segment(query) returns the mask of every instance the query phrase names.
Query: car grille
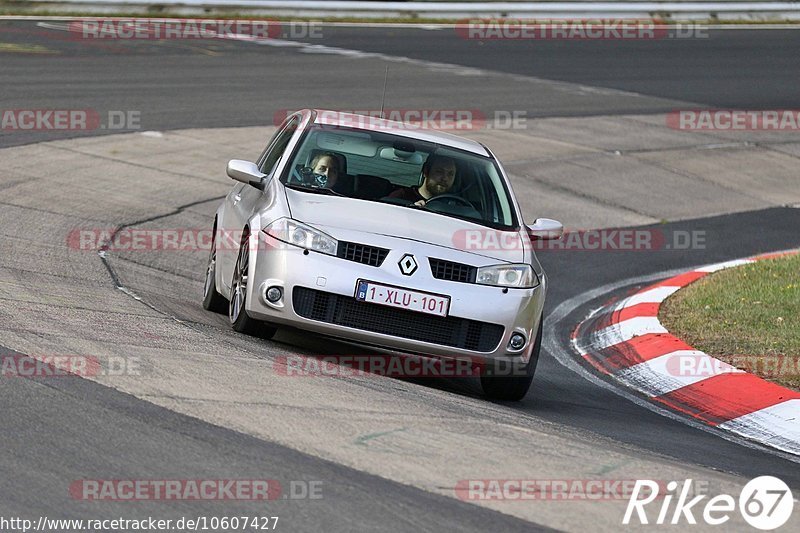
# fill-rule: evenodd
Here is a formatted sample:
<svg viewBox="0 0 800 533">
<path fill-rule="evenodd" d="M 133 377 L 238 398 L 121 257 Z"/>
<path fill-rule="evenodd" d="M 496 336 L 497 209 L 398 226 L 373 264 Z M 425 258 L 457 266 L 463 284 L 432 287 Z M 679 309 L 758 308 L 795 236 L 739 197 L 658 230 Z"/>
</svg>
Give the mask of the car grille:
<svg viewBox="0 0 800 533">
<path fill-rule="evenodd" d="M 429 258 L 429 262 L 433 277 L 437 279 L 467 283 L 475 283 L 477 272 L 477 267 L 459 263 L 433 258 Z"/>
<path fill-rule="evenodd" d="M 443 317 L 394 308 L 372 303 L 360 302 L 353 298 L 302 287 L 294 287 L 292 297 L 294 310 L 301 317 L 343 326 L 420 341 L 480 352 L 491 352 L 497 347 L 504 332 L 502 325 L 488 323 L 451 316 Z"/>
<path fill-rule="evenodd" d="M 382 264 L 389 252 L 389 250 L 368 245 L 343 241 L 339 241 L 337 252 L 337 256 L 343 259 L 373 266 L 378 267 Z"/>
</svg>

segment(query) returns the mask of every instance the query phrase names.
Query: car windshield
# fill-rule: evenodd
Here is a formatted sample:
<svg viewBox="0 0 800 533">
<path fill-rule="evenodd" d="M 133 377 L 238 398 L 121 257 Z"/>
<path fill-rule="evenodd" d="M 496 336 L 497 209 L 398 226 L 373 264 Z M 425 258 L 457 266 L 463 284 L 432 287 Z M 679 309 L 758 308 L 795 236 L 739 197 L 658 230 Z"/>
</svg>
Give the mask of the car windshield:
<svg viewBox="0 0 800 533">
<path fill-rule="evenodd" d="M 291 188 L 399 205 L 466 220 L 499 229 L 516 229 L 517 221 L 507 187 L 494 160 L 438 144 L 382 132 L 324 125 L 312 125 L 306 133 L 281 181 Z"/>
</svg>

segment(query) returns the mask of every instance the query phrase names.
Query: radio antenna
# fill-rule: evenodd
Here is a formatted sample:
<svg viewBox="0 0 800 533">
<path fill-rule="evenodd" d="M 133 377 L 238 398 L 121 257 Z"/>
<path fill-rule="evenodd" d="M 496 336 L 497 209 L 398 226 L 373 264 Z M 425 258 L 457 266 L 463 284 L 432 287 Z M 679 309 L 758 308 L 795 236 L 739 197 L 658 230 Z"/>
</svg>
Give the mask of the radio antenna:
<svg viewBox="0 0 800 533">
<path fill-rule="evenodd" d="M 389 67 L 388 63 L 386 66 L 382 98 L 381 102 L 380 117 L 382 119 L 384 119 L 384 107 L 386 92 L 388 76 Z"/>
</svg>

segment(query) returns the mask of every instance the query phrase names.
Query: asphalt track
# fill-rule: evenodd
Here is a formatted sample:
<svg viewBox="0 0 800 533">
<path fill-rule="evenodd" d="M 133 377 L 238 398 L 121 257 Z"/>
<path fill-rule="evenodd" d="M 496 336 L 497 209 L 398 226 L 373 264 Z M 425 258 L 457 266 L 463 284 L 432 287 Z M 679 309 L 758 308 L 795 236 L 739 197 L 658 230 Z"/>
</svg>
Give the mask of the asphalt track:
<svg viewBox="0 0 800 533">
<path fill-rule="evenodd" d="M 385 69 L 332 70 L 331 47 L 477 69 L 520 75 L 610 89 L 608 93 L 568 94 L 549 83 L 534 84 L 524 93 L 507 89 L 502 83 L 482 84 L 466 78 L 463 87 L 438 85 L 435 72 L 420 70 L 409 71 L 407 62 L 390 61 L 386 107 L 404 109 L 435 101 L 446 101 L 451 109 L 479 109 L 490 116 L 496 110 L 520 110 L 531 116 L 578 116 L 608 114 L 667 112 L 688 101 L 700 107 L 789 108 L 795 105 L 800 65 L 800 33 L 793 30 L 708 30 L 708 38 L 637 41 L 610 40 L 602 41 L 481 41 L 459 38 L 454 29 L 430 30 L 402 28 L 379 29 L 325 26 L 322 38 L 295 40 L 310 45 L 301 54 L 292 47 L 272 45 L 267 53 L 250 43 L 223 41 L 137 41 L 85 42 L 29 22 L 7 21 L 0 25 L 0 39 L 10 47 L 19 46 L 20 53 L 2 53 L 0 106 L 13 109 L 22 100 L 29 106 L 75 106 L 82 102 L 97 110 L 141 110 L 143 128 L 157 130 L 184 128 L 260 125 L 271 122 L 274 112 L 307 107 L 312 99 L 317 107 L 343 109 L 379 109 Z M 0 134 L 3 147 L 37 140 L 48 135 Z"/>
<path fill-rule="evenodd" d="M 318 501 L 277 501 L 266 506 L 292 530 L 535 530 L 535 520 L 526 521 L 363 471 L 357 463 L 344 465 L 164 408 L 106 386 L 83 380 L 3 380 L 0 386 L 4 406 L 0 490 L 0 511 L 4 515 L 77 517 L 157 514 L 161 516 L 254 514 L 263 509 L 252 504 L 144 503 L 135 508 L 123 503 L 95 505 L 66 498 L 66 487 L 77 478 L 242 478 L 313 479 L 325 482 L 326 496 Z M 724 31 L 705 39 L 653 43 L 475 42 L 458 39 L 439 30 L 326 28 L 325 37 L 314 45 L 411 58 L 422 63 L 393 60 L 387 102 L 395 107 L 431 108 L 431 101 L 447 101 L 448 108 L 515 109 L 540 117 L 666 112 L 685 102 L 714 107 L 789 108 L 798 106 L 795 90 L 800 72 L 800 33 L 777 31 Z M 276 111 L 307 106 L 359 109 L 378 106 L 383 71 L 331 60 L 329 50 L 233 42 L 85 44 L 64 39 L 62 33 L 25 22 L 2 23 L 1 41 L 15 44 L 19 53 L 0 52 L 1 108 L 80 108 L 141 110 L 143 129 L 156 130 L 272 124 Z M 497 411 L 476 409 L 470 401 L 481 398 L 477 384 L 457 379 L 399 383 L 397 391 L 380 392 L 402 398 L 406 386 L 443 411 L 479 421 L 500 413 L 585 438 L 598 446 L 598 455 L 615 449 L 744 479 L 772 473 L 800 490 L 798 463 L 654 413 L 562 366 L 545 351 L 530 395 L 519 404 L 497 406 Z M 547 313 L 570 298 L 578 303 L 554 327 L 555 343 L 567 347 L 573 326 L 604 299 L 640 286 L 627 280 L 758 253 L 800 246 L 800 209 L 777 207 L 657 225 L 660 232 L 705 230 L 708 244 L 703 250 L 644 252 L 631 261 L 629 253 L 543 252 L 539 256 L 551 279 Z M 258 350 L 258 341 L 233 339 L 222 321 L 199 312 L 196 292 L 160 298 L 169 285 L 198 287 L 201 273 L 191 274 L 194 264 L 156 261 L 149 265 L 127 265 L 124 280 L 160 312 L 194 325 L 222 345 Z M 282 353 L 324 353 L 332 348 L 314 340 L 289 337 L 288 343 L 261 343 L 266 358 Z M 480 83 L 482 71 L 534 77 L 537 90 L 522 93 L 513 85 Z M 66 137 L 61 133 L 0 133 L 1 148 Z M 433 62 L 453 73 L 465 66 L 463 87 L 440 85 L 430 69 L 411 68 Z M 568 92 L 550 80 L 607 88 L 611 91 Z M 544 467 L 549 454 L 526 449 L 532 472 Z M 19 272 L 57 271 L 60 265 L 31 262 Z M 580 296 L 606 284 L 618 284 L 614 293 L 593 298 Z M 34 324 L 18 324 L 20 335 L 45 336 Z M 171 214 L 171 225 L 193 224 L 180 208 Z M 209 217 L 217 201 L 210 198 L 193 208 Z M 31 224 L 48 224 L 49 208 L 45 207 Z M 88 319 L 73 331 L 106 328 Z M 122 213 L 108 215 L 118 224 L 135 222 Z M 111 285 L 111 276 L 85 281 L 89 284 Z M 6 320 L 15 321 L 14 309 L 3 309 Z"/>
<path fill-rule="evenodd" d="M 465 30 L 426 32 L 423 38 L 407 29 L 391 31 L 366 28 L 333 27 L 325 31 L 325 45 L 449 63 L 503 72 L 633 92 L 660 98 L 695 102 L 718 108 L 782 108 L 796 105 L 797 70 L 800 65 L 800 34 L 793 30 L 705 30 L 690 37 L 681 37 L 674 31 L 656 33 L 654 39 L 561 40 L 557 39 L 489 39 L 469 38 Z M 547 116 L 563 112 L 536 107 L 535 94 L 526 103 L 530 112 Z M 625 112 L 626 106 L 620 103 L 619 107 L 599 109 L 590 106 L 577 113 L 606 112 Z M 692 28 L 686 24 L 682 35 L 692 34 Z M 306 38 L 305 42 L 313 43 L 314 39 Z M 654 105 L 653 110 L 665 110 Z"/>
</svg>

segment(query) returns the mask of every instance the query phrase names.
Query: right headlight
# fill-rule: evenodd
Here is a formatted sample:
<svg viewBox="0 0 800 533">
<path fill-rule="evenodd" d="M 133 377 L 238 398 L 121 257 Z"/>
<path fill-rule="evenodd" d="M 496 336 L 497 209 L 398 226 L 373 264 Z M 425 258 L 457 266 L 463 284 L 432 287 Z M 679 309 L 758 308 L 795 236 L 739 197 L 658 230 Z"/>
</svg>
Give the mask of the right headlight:
<svg viewBox="0 0 800 533">
<path fill-rule="evenodd" d="M 540 284 L 538 277 L 531 266 L 527 264 L 503 264 L 483 267 L 479 267 L 477 271 L 476 282 L 478 284 L 503 287 L 524 288 L 533 288 Z"/>
<path fill-rule="evenodd" d="M 274 221 L 264 228 L 263 231 L 272 237 L 283 242 L 307 249 L 330 255 L 337 255 L 338 241 L 332 237 L 312 227 L 292 219 L 284 217 Z"/>
</svg>

